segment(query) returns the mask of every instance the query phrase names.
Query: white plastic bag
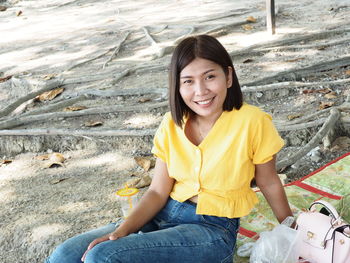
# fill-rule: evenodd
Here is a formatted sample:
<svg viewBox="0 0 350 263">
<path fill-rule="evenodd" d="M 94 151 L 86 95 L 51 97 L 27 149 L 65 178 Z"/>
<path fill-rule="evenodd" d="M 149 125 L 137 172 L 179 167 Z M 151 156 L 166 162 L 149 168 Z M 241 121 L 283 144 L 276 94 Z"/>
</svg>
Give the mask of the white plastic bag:
<svg viewBox="0 0 350 263">
<path fill-rule="evenodd" d="M 250 259 L 250 263 L 294 263 L 298 262 L 299 254 L 299 244 L 297 240 L 297 231 L 289 227 L 293 223 L 294 219 L 291 217 L 287 217 L 281 224 L 277 226 L 271 231 L 266 231 L 261 233 L 259 238 L 252 249 Z"/>
</svg>

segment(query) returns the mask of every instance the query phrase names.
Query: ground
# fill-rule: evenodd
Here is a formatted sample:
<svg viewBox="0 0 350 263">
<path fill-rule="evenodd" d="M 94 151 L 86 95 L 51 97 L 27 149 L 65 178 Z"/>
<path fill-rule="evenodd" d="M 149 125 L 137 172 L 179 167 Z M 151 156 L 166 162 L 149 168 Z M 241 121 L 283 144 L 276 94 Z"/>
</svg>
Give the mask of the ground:
<svg viewBox="0 0 350 263">
<path fill-rule="evenodd" d="M 0 1 L 5 10 L 0 12 L 0 62 L 0 159 L 3 163 L 0 167 L 0 227 L 0 261 L 5 263 L 42 262 L 54 247 L 68 237 L 115 220 L 121 213 L 114 194 L 128 180 L 147 173 L 135 163 L 134 156 L 149 156 L 153 133 L 167 108 L 167 67 L 173 46 L 186 35 L 208 33 L 218 38 L 230 52 L 247 102 L 258 106 L 271 114 L 286 144 L 279 156 L 279 160 L 285 160 L 307 145 L 327 121 L 331 108 L 340 111 L 340 117 L 327 133 L 326 140 L 311 144 L 313 151 L 282 168 L 281 173 L 287 174 L 287 181 L 295 180 L 348 151 L 350 147 L 349 130 L 349 21 L 350 7 L 347 1 L 302 1 L 282 0 L 277 2 L 277 31 L 272 37 L 265 30 L 265 1 L 191 0 L 156 1 L 142 0 L 136 2 L 124 1 Z M 63 92 L 51 100 L 34 99 L 39 94 L 30 96 L 17 105 L 19 99 L 48 86 L 65 88 Z M 63 164 L 47 169 L 49 160 L 37 160 L 38 155 L 59 151 L 66 159 Z M 79 111 L 63 110 L 69 106 L 87 107 Z M 89 127 L 88 121 L 100 122 L 96 127 Z M 12 105 L 20 106 L 7 112 L 7 107 Z"/>
</svg>

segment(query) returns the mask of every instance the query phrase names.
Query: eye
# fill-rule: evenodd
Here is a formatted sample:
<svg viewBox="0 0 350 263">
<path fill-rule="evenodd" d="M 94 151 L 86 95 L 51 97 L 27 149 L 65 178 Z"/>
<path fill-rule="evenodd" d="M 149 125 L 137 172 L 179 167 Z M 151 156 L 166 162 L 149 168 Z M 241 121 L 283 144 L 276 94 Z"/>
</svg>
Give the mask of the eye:
<svg viewBox="0 0 350 263">
<path fill-rule="evenodd" d="M 187 79 L 183 81 L 183 84 L 191 84 L 192 82 L 192 80 L 188 79 Z"/>
<path fill-rule="evenodd" d="M 211 75 L 213 74 L 209 75 L 204 79 L 209 80 L 215 78 L 215 75 Z"/>
</svg>

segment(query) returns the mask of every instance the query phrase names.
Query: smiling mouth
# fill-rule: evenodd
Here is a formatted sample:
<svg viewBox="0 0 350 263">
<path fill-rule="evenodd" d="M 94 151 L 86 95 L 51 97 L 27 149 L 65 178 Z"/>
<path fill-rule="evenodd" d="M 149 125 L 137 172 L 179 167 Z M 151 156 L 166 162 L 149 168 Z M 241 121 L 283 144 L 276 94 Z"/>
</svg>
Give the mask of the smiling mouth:
<svg viewBox="0 0 350 263">
<path fill-rule="evenodd" d="M 206 100 L 198 101 L 194 102 L 200 105 L 206 105 L 210 103 L 214 98 L 215 97 L 208 99 Z"/>
</svg>

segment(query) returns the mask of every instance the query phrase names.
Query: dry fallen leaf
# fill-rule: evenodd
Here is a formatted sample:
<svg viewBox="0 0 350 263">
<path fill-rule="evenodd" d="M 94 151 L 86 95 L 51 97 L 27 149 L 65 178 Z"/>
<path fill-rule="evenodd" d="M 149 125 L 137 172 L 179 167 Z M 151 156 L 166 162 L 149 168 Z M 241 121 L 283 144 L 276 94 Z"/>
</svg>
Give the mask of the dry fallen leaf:
<svg viewBox="0 0 350 263">
<path fill-rule="evenodd" d="M 244 59 L 243 63 L 249 63 L 254 61 L 255 60 L 249 58 L 245 60 Z"/>
<path fill-rule="evenodd" d="M 50 180 L 50 184 L 56 184 L 68 179 L 69 178 L 61 178 L 59 179 L 55 179 L 51 181 Z"/>
<path fill-rule="evenodd" d="M 0 161 L 0 168 L 2 165 L 6 165 L 12 163 L 12 160 L 8 160 L 5 159 L 1 160 Z"/>
<path fill-rule="evenodd" d="M 292 114 L 287 116 L 288 120 L 290 120 L 290 121 L 294 119 L 298 118 L 302 116 L 301 114 Z"/>
<path fill-rule="evenodd" d="M 252 30 L 253 28 L 253 26 L 246 24 L 247 25 L 243 25 L 242 28 L 245 30 Z"/>
<path fill-rule="evenodd" d="M 20 10 L 18 11 L 16 11 L 16 16 L 20 16 L 23 12 Z"/>
<path fill-rule="evenodd" d="M 326 94 L 324 97 L 328 99 L 333 99 L 337 98 L 336 93 L 335 92 L 331 92 L 331 93 Z"/>
<path fill-rule="evenodd" d="M 64 108 L 64 111 L 77 111 L 85 109 L 87 109 L 87 107 L 83 106 L 71 106 Z"/>
<path fill-rule="evenodd" d="M 151 100 L 150 98 L 142 97 L 144 98 L 141 98 L 137 101 L 141 103 L 147 102 Z"/>
<path fill-rule="evenodd" d="M 300 58 L 297 58 L 284 61 L 287 62 L 295 62 L 306 59 L 303 57 Z"/>
<path fill-rule="evenodd" d="M 49 159 L 50 161 L 55 162 L 63 163 L 65 161 L 65 157 L 60 153 L 59 153 L 53 152 L 55 153 L 50 154 Z"/>
<path fill-rule="evenodd" d="M 48 74 L 42 77 L 44 78 L 42 79 L 49 80 L 55 77 L 57 75 L 55 74 Z"/>
<path fill-rule="evenodd" d="M 127 185 L 129 188 L 134 187 L 139 183 L 141 179 L 140 177 L 135 177 L 137 178 L 133 178 L 127 181 L 124 185 Z"/>
<path fill-rule="evenodd" d="M 142 188 L 150 185 L 152 180 L 152 178 L 148 175 L 144 175 L 141 179 L 136 185 L 136 188 Z"/>
<path fill-rule="evenodd" d="M 319 108 L 320 110 L 328 108 L 333 106 L 334 104 L 334 102 L 321 102 Z"/>
<path fill-rule="evenodd" d="M 1 78 L 0 77 L 0 82 L 4 82 L 12 78 L 12 75 L 8 76 L 5 77 Z"/>
<path fill-rule="evenodd" d="M 65 161 L 65 157 L 60 153 L 54 152 L 53 153 L 41 155 L 34 157 L 38 160 L 50 160 L 52 162 L 56 162 L 63 163 Z"/>
<path fill-rule="evenodd" d="M 346 70 L 345 73 L 346 75 L 350 75 L 350 70 Z"/>
<path fill-rule="evenodd" d="M 301 91 L 303 92 L 301 93 L 306 94 L 313 93 L 316 91 L 312 89 L 305 89 Z"/>
<path fill-rule="evenodd" d="M 326 88 L 322 89 L 316 90 L 316 92 L 324 94 L 331 93 L 332 91 L 333 90 L 329 88 Z"/>
<path fill-rule="evenodd" d="M 134 159 L 139 166 L 143 168 L 146 173 L 152 166 L 152 162 L 150 158 L 144 157 L 134 157 Z"/>
<path fill-rule="evenodd" d="M 63 163 L 57 162 L 48 161 L 48 163 L 47 161 L 44 165 L 44 168 L 53 168 L 64 167 Z"/>
<path fill-rule="evenodd" d="M 42 101 L 52 100 L 53 99 L 64 91 L 64 88 L 59 88 L 49 91 L 43 93 L 37 97 L 36 98 L 37 100 Z"/>
<path fill-rule="evenodd" d="M 333 92 L 331 91 L 333 90 L 329 88 L 326 88 L 322 89 L 306 89 L 302 91 L 304 93 L 302 94 L 316 93 L 320 93 L 325 94 Z"/>
<path fill-rule="evenodd" d="M 150 176 L 146 174 L 139 178 L 134 178 L 127 181 L 126 184 L 129 187 L 142 188 L 150 185 L 152 180 Z"/>
<path fill-rule="evenodd" d="M 252 16 L 248 16 L 246 19 L 247 22 L 251 22 L 254 23 L 258 20 Z"/>
<path fill-rule="evenodd" d="M 48 160 L 49 158 L 49 154 L 43 154 L 45 155 L 40 155 L 35 157 L 35 159 L 40 160 Z"/>
<path fill-rule="evenodd" d="M 86 127 L 94 127 L 103 125 L 103 122 L 99 121 L 87 121 L 89 122 L 85 122 L 84 125 Z"/>
</svg>

